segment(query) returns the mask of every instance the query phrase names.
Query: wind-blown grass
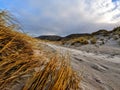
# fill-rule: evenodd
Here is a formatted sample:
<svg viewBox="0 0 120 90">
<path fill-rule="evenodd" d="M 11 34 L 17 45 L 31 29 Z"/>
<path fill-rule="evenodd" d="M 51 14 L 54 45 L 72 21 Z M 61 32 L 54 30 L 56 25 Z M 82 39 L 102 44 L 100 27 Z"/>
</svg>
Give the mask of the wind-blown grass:
<svg viewBox="0 0 120 90">
<path fill-rule="evenodd" d="M 80 79 L 78 75 L 77 75 L 75 71 L 73 71 L 70 65 L 67 61 L 68 58 L 61 57 L 57 54 L 53 54 L 50 58 L 43 54 L 35 55 L 34 48 L 34 44 L 35 40 L 28 36 L 19 32 L 15 31 L 6 24 L 6 18 L 4 18 L 5 14 L 7 14 L 8 13 L 1 14 L 4 12 L 1 12 L 0 15 L 0 90 L 77 90 L 79 85 Z M 42 49 L 41 52 L 42 54 Z"/>
</svg>

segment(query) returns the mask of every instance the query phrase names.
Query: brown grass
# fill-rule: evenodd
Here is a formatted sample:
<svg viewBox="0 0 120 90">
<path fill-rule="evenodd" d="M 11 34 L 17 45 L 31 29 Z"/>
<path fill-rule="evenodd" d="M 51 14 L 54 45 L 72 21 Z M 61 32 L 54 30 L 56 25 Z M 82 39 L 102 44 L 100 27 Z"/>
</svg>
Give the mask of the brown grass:
<svg viewBox="0 0 120 90">
<path fill-rule="evenodd" d="M 96 44 L 97 40 L 94 36 L 93 38 L 90 39 L 91 43 L 92 44 Z"/>
<path fill-rule="evenodd" d="M 34 49 L 36 40 L 26 35 L 15 31 L 5 24 L 6 23 L 6 19 L 2 18 L 6 15 L 1 13 L 0 14 L 0 90 L 43 90 L 75 90 L 79 89 L 79 85 L 80 79 L 78 75 L 77 75 L 75 71 L 73 71 L 67 59 L 69 58 L 62 57 L 59 55 L 54 53 L 51 57 L 47 57 L 49 56 L 47 53 L 47 55 L 41 50 L 39 55 L 35 55 Z M 38 48 L 39 49 L 37 46 L 36 49 Z"/>
<path fill-rule="evenodd" d="M 83 45 L 88 44 L 88 39 L 84 37 L 78 37 L 80 38 L 76 38 L 69 41 L 73 44 L 71 45 L 73 45 L 77 43 L 79 43 Z"/>
</svg>

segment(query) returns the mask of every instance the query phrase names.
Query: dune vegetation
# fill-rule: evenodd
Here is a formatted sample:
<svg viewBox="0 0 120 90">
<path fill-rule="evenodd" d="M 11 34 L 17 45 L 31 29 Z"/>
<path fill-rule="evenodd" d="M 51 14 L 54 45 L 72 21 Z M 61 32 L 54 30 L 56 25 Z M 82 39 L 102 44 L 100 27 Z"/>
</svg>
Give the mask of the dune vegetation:
<svg viewBox="0 0 120 90">
<path fill-rule="evenodd" d="M 5 11 L 1 11 L 0 14 L 0 90 L 78 90 L 79 88 L 80 81 L 81 79 L 77 74 L 72 68 L 68 57 L 62 56 L 57 52 L 51 52 L 50 54 L 46 52 L 43 51 L 45 51 L 44 48 L 40 47 L 37 46 L 37 40 L 25 34 L 15 30 L 15 19 L 9 15 L 9 13 Z M 39 51 L 41 53 L 36 53 L 37 50 L 37 52 Z"/>
</svg>

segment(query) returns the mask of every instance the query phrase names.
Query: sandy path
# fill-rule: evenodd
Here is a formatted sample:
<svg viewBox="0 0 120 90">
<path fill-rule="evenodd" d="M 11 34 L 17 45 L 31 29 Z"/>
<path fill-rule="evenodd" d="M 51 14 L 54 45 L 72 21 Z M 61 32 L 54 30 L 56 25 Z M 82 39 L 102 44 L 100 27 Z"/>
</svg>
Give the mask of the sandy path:
<svg viewBox="0 0 120 90">
<path fill-rule="evenodd" d="M 88 53 L 83 51 L 67 48 L 63 47 L 50 44 L 46 44 L 56 50 L 60 51 L 62 55 L 63 54 L 64 56 L 64 53 L 69 52 L 71 56 L 72 61 L 71 62 L 74 69 L 80 73 L 82 72 L 80 71 L 84 71 L 83 75 L 83 79 L 81 83 L 82 89 L 85 90 L 120 90 L 120 57 L 115 57 L 117 56 L 112 57 L 106 56 L 108 55 L 103 55 L 97 54 L 97 55 L 93 53 Z"/>
</svg>

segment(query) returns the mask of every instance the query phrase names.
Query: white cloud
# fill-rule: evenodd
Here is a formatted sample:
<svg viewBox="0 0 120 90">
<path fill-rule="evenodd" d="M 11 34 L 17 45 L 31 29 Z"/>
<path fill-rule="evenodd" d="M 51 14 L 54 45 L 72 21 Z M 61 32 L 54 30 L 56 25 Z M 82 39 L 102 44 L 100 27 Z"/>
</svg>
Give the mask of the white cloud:
<svg viewBox="0 0 120 90">
<path fill-rule="evenodd" d="M 117 15 L 118 14 L 120 14 L 120 10 L 117 8 L 120 8 L 119 4 L 117 2 L 117 4 L 112 2 L 111 0 L 89 0 L 91 1 L 85 0 L 81 0 L 83 1 L 81 5 L 80 3 L 80 8 L 82 8 L 82 12 L 78 12 L 80 13 L 84 15 L 84 16 L 83 18 L 88 21 L 89 20 L 92 22 L 90 23 L 95 23 L 93 22 L 98 23 L 116 23 L 120 21 L 120 19 L 116 18 L 115 20 L 115 17 L 113 21 L 113 17 Z M 90 3 L 85 3 L 88 2 Z M 87 7 L 84 7 L 85 6 Z"/>
<path fill-rule="evenodd" d="M 94 31 L 97 29 L 103 28 L 108 29 L 112 28 L 116 25 L 119 25 L 120 19 L 120 0 L 117 0 L 117 1 L 113 3 L 112 0 L 26 0 L 28 7 L 19 9 L 18 10 L 24 18 L 25 20 L 26 21 L 22 23 L 27 23 L 26 30 L 29 32 L 37 34 L 39 33 L 43 34 L 58 34 L 65 35 L 71 33 L 89 32 Z M 16 5 L 15 7 L 17 7 Z M 42 30 L 41 28 L 42 26 Z M 36 33 L 37 31 L 38 33 Z M 33 28 L 30 28 L 31 27 Z"/>
</svg>

